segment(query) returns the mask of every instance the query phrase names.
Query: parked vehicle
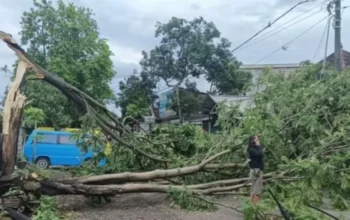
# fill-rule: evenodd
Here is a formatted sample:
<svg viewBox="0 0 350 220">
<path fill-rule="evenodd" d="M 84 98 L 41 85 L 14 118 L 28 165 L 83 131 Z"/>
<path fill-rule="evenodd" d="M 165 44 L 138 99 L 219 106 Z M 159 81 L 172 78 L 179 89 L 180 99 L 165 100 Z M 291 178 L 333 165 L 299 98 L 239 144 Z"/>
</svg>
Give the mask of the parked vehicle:
<svg viewBox="0 0 350 220">
<path fill-rule="evenodd" d="M 90 150 L 86 153 L 83 152 L 78 145 L 77 140 L 73 137 L 73 133 L 69 132 L 57 131 L 53 131 L 37 130 L 32 132 L 27 141 L 25 145 L 24 155 L 28 162 L 34 163 L 43 168 L 47 168 L 51 166 L 81 166 L 85 162 L 91 161 L 94 156 L 94 152 Z M 99 164 L 99 166 L 105 166 L 106 162 L 106 159 L 103 159 Z"/>
</svg>

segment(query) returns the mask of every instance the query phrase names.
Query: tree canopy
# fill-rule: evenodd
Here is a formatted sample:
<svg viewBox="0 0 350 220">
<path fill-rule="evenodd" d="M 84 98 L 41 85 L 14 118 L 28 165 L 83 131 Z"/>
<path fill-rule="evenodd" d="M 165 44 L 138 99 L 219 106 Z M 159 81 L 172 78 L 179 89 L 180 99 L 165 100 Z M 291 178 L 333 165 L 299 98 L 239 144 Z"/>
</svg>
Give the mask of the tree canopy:
<svg viewBox="0 0 350 220">
<path fill-rule="evenodd" d="M 42 124 L 45 120 L 45 114 L 43 110 L 41 109 L 36 108 L 32 107 L 28 107 L 24 112 L 24 122 L 26 126 L 33 127 L 36 129 L 38 124 L 39 125 Z"/>
<path fill-rule="evenodd" d="M 38 63 L 49 71 L 55 73 L 60 76 L 65 80 L 96 99 L 102 101 L 110 100 L 114 98 L 114 94 L 109 85 L 115 74 L 111 58 L 112 54 L 105 40 L 100 38 L 96 21 L 93 18 L 93 14 L 92 10 L 59 0 L 56 6 L 50 1 L 34 1 L 34 7 L 28 11 L 24 12 L 21 21 L 21 43 L 27 47 L 28 52 Z M 32 79 L 29 78 L 25 86 L 25 93 L 29 101 L 32 100 L 31 106 L 43 109 L 47 117 L 46 125 L 58 128 L 64 126 L 76 126 L 79 124 L 78 120 L 81 115 L 75 108 L 72 108 L 66 97 L 61 94 L 56 89 Z"/>
<path fill-rule="evenodd" d="M 213 74 L 208 76 L 207 78 L 212 84 L 212 86 L 213 90 L 209 92 L 216 94 L 221 95 L 245 95 L 247 91 L 248 92 L 251 87 L 252 83 L 252 74 L 249 72 L 244 71 L 240 69 L 239 70 L 239 65 L 233 64 L 232 63 L 227 65 L 225 71 L 218 71 Z"/>
<path fill-rule="evenodd" d="M 124 80 L 119 82 L 120 93 L 119 91 L 118 96 L 116 102 L 116 106 L 121 108 L 122 116 L 131 115 L 129 116 L 150 115 L 150 109 L 154 110 L 155 106 L 154 107 L 154 102 L 157 96 L 154 91 L 156 87 L 156 81 L 149 76 L 149 75 L 142 71 L 139 75 L 135 70 L 133 75 Z"/>
<path fill-rule="evenodd" d="M 169 86 L 181 85 L 188 77 L 197 77 L 204 75 L 211 82 L 218 84 L 220 80 L 216 78 L 216 73 L 227 74 L 229 65 L 234 65 L 238 68 L 240 64 L 232 54 L 230 50 L 231 43 L 226 39 L 221 37 L 221 34 L 213 22 L 207 22 L 202 17 L 193 19 L 191 22 L 184 19 L 174 17 L 167 23 L 163 24 L 158 22 L 156 26 L 155 36 L 160 38 L 160 45 L 157 46 L 148 53 L 144 51 L 142 59 L 140 63 L 143 71 L 158 78 L 163 80 Z M 235 70 L 233 67 L 231 71 Z"/>
<path fill-rule="evenodd" d="M 196 78 L 203 75 L 213 85 L 214 89 L 213 93 L 220 94 L 233 95 L 244 94 L 249 88 L 251 81 L 251 74 L 244 72 L 239 69 L 240 64 L 230 51 L 231 43 L 226 39 L 221 37 L 221 34 L 213 22 L 207 22 L 202 17 L 194 19 L 190 21 L 181 18 L 173 17 L 166 23 L 157 22 L 155 33 L 155 37 L 160 38 L 160 44 L 148 52 L 142 51 L 143 57 L 140 62 L 143 76 L 152 79 L 152 86 L 148 87 L 131 86 L 138 78 L 134 75 L 120 84 L 119 102 L 118 106 L 122 108 L 123 115 L 127 113 L 127 105 L 134 113 L 138 108 L 142 113 L 145 106 L 151 105 L 151 100 L 143 98 L 143 95 L 138 95 L 131 99 L 127 99 L 127 92 L 132 90 L 135 94 L 149 94 L 143 89 L 153 90 L 156 84 L 163 82 L 168 86 L 176 89 L 185 84 L 186 87 L 195 88 L 195 84 L 191 84 L 189 80 L 192 77 Z M 173 101 L 175 105 L 171 108 L 178 110 L 181 118 L 182 109 L 188 113 L 196 110 L 190 110 L 190 106 L 196 103 L 196 97 L 192 97 L 188 94 L 181 94 L 177 91 Z M 126 85 L 133 89 L 126 90 Z M 181 107 L 182 104 L 187 107 Z M 185 98 L 182 101 L 181 97 Z"/>
</svg>

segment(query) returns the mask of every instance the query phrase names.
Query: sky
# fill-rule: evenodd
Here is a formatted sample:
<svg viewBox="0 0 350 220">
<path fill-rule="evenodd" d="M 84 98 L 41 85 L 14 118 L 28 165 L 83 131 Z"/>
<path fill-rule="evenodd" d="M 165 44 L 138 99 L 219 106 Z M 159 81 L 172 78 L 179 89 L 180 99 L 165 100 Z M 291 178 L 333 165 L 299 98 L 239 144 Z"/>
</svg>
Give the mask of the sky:
<svg viewBox="0 0 350 220">
<path fill-rule="evenodd" d="M 232 42 L 232 49 L 243 42 L 298 2 L 300 0 L 247 0 L 243 1 L 233 0 L 101 0 L 69 0 L 77 5 L 91 8 L 95 14 L 95 18 L 99 26 L 101 37 L 108 39 L 108 43 L 114 55 L 112 58 L 117 75 L 112 82 L 112 88 L 118 93 L 118 83 L 133 73 L 133 69 L 138 69 L 142 50 L 148 51 L 154 48 L 160 40 L 154 37 L 155 25 L 158 21 L 164 23 L 170 20 L 172 16 L 184 18 L 189 20 L 202 16 L 205 20 L 214 22 L 221 34 Z M 321 10 L 323 0 L 315 0 L 300 6 L 273 25 L 259 36 L 272 31 L 271 36 L 246 48 L 237 51 L 233 54 L 244 64 L 255 64 L 258 60 L 260 64 L 285 63 L 299 63 L 305 60 L 317 61 L 322 59 L 326 42 L 319 45 L 325 29 L 327 18 L 316 26 L 298 38 L 294 39 L 328 15 L 326 9 Z M 32 6 L 32 0 L 14 0 L 8 1 L 2 0 L 0 6 L 1 21 L 0 30 L 10 33 L 19 43 L 20 21 L 22 13 L 29 10 Z M 6 65 L 11 66 L 16 58 L 13 52 L 4 43 L 0 42 L 0 67 Z M 342 42 L 345 50 L 350 50 L 350 29 L 342 28 Z M 0 72 L 0 97 L 9 81 L 10 75 Z M 210 89 L 208 83 L 203 79 L 196 79 L 197 87 L 204 92 Z M 343 27 L 350 23 L 350 8 L 343 11 L 342 23 Z M 334 31 L 331 27 L 328 51 L 333 53 Z M 277 50 L 292 40 L 285 51 L 281 49 L 275 53 L 267 57 L 266 56 Z M 302 21 L 278 33 L 274 34 L 285 27 L 298 21 Z M 342 6 L 350 6 L 350 0 L 342 0 Z M 288 23 L 291 19 L 295 19 Z"/>
</svg>

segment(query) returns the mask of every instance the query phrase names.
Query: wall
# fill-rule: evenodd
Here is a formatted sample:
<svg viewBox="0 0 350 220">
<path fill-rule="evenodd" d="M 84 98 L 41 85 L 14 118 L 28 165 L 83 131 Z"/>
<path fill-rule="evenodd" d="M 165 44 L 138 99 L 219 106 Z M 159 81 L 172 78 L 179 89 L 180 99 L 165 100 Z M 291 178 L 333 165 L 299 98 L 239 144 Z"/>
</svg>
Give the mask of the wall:
<svg viewBox="0 0 350 220">
<path fill-rule="evenodd" d="M 249 91 L 247 95 L 251 95 L 255 93 L 264 89 L 260 84 L 259 86 L 259 82 L 263 74 L 264 70 L 271 68 L 274 72 L 282 74 L 288 74 L 294 72 L 302 67 L 301 66 L 300 64 L 262 64 L 257 65 L 253 64 L 254 65 L 243 65 L 242 64 L 241 69 L 249 72 L 252 74 L 253 87 L 250 92 Z"/>
</svg>

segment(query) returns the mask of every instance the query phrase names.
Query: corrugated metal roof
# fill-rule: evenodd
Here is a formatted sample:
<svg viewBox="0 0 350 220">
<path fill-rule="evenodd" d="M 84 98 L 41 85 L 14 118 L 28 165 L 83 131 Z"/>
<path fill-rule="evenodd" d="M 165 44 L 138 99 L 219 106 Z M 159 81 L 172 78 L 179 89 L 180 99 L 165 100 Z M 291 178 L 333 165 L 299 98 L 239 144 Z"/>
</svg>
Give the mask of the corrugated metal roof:
<svg viewBox="0 0 350 220">
<path fill-rule="evenodd" d="M 249 64 L 241 65 L 240 68 L 243 69 L 256 69 L 273 68 L 300 68 L 301 66 L 301 64 L 299 63 L 287 63 L 285 64 Z"/>
<path fill-rule="evenodd" d="M 214 101 L 217 103 L 222 102 L 235 102 L 245 100 L 251 99 L 253 97 L 247 96 L 227 96 L 213 95 L 209 95 L 213 100 Z"/>
</svg>

